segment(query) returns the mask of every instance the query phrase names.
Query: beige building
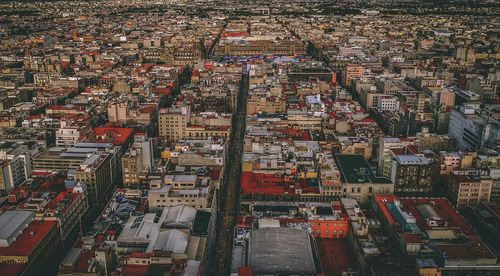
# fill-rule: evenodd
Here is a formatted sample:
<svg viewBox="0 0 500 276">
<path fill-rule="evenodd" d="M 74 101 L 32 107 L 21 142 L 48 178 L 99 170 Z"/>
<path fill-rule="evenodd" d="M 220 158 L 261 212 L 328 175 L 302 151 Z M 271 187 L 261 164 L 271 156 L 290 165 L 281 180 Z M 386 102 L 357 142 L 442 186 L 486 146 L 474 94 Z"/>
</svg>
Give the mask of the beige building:
<svg viewBox="0 0 500 276">
<path fill-rule="evenodd" d="M 266 97 L 268 98 L 252 96 L 247 101 L 247 115 L 251 115 L 259 113 L 282 113 L 286 111 L 286 104 L 284 100 L 280 98 L 276 97 Z"/>
<path fill-rule="evenodd" d="M 378 175 L 389 178 L 391 175 L 392 164 L 392 160 L 391 149 L 397 148 L 401 148 L 405 147 L 414 143 L 414 139 L 408 138 L 400 138 L 384 137 L 379 138 L 378 161 Z"/>
<path fill-rule="evenodd" d="M 361 205 L 365 205 L 368 203 L 368 199 L 376 194 L 392 194 L 394 190 L 394 184 L 390 179 L 383 177 L 376 177 L 371 170 L 364 156 L 359 154 L 337 154 L 335 157 L 339 169 L 341 173 L 343 190 L 343 196 L 346 197 L 356 199 Z"/>
<path fill-rule="evenodd" d="M 355 137 L 351 137 L 339 136 L 337 138 L 339 142 L 340 149 L 340 153 L 345 154 L 359 154 L 363 155 L 366 159 L 370 159 L 372 156 L 372 144 L 369 140 L 365 141 L 360 140 Z"/>
<path fill-rule="evenodd" d="M 121 160 L 123 176 L 123 182 L 124 186 L 129 186 L 138 185 L 140 182 L 139 176 L 137 168 L 137 156 L 127 155 L 125 155 Z"/>
<path fill-rule="evenodd" d="M 158 116 L 158 121 L 159 135 L 167 137 L 172 141 L 176 141 L 182 139 L 186 137 L 186 129 L 189 121 L 190 113 L 190 107 L 182 107 L 180 108 L 172 108 L 160 109 L 160 112 Z"/>
<path fill-rule="evenodd" d="M 322 126 L 322 119 L 320 116 L 316 116 L 310 115 L 306 113 L 294 114 L 289 113 L 287 117 L 288 128 L 292 128 L 302 130 L 321 130 Z"/>
<path fill-rule="evenodd" d="M 108 119 L 110 123 L 122 123 L 122 124 L 126 123 L 127 119 L 127 104 L 125 103 L 113 103 L 108 106 L 107 110 L 108 114 Z"/>
<path fill-rule="evenodd" d="M 232 55 L 230 56 L 241 55 L 245 56 L 252 55 L 262 55 L 266 54 L 277 55 L 291 56 L 296 55 L 305 55 L 307 51 L 306 52 L 306 47 L 301 41 L 295 40 L 284 40 L 279 42 L 273 41 L 269 39 L 253 39 L 248 41 L 245 45 L 233 43 L 229 44 L 220 43 L 215 49 L 215 55 L 221 56 L 224 55 Z"/>
<path fill-rule="evenodd" d="M 449 184 L 448 191 L 450 200 L 455 207 L 459 208 L 470 207 L 474 207 L 482 203 L 490 201 L 491 192 L 493 181 L 490 177 L 483 177 L 476 175 L 463 175 L 453 174 L 450 179 Z"/>
<path fill-rule="evenodd" d="M 381 93 L 377 92 L 377 91 L 364 90 L 359 93 L 360 95 L 360 103 L 362 107 L 366 110 L 370 110 L 373 107 L 377 107 L 379 97 L 383 96 L 385 94 Z"/>
<path fill-rule="evenodd" d="M 196 208 L 210 208 L 210 179 L 200 179 L 195 175 L 166 175 L 163 182 L 160 180 L 151 182 L 148 197 L 149 208 L 152 212 L 163 209 L 165 207 L 169 207 L 183 204 L 189 206 Z"/>
<path fill-rule="evenodd" d="M 221 137 L 228 138 L 230 133 L 230 125 L 217 127 L 218 126 L 198 126 L 194 125 L 196 126 L 189 126 L 185 128 L 185 136 L 181 138 L 199 138 L 206 137 L 204 138 L 213 137 Z"/>
<path fill-rule="evenodd" d="M 356 199 L 360 204 L 364 206 L 368 203 L 368 199 L 376 194 L 392 194 L 394 190 L 394 185 L 389 179 L 385 178 L 376 178 L 374 182 L 366 183 L 343 183 L 344 197 Z"/>
</svg>

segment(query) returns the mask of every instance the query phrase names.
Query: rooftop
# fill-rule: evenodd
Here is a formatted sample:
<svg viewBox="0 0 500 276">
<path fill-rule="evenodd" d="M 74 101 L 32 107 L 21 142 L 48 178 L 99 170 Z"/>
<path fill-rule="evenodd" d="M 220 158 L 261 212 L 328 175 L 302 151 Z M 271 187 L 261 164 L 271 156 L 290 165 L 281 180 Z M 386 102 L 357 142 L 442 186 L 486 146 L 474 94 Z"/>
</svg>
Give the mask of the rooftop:
<svg viewBox="0 0 500 276">
<path fill-rule="evenodd" d="M 319 187 L 316 182 L 309 182 L 305 179 L 289 180 L 282 176 L 278 176 L 273 174 L 259 173 L 244 171 L 241 176 L 241 185 L 242 193 L 247 194 L 267 194 L 271 195 L 294 194 L 306 194 L 310 193 L 315 194 L 319 193 Z"/>
<path fill-rule="evenodd" d="M 445 260 L 468 260 L 487 259 L 491 260 L 496 258 L 482 240 L 478 237 L 470 226 L 453 208 L 447 200 L 442 198 L 401 198 L 391 195 L 376 195 L 375 198 L 376 203 L 389 223 L 395 226 L 400 225 L 399 234 L 411 241 L 416 241 L 415 237 L 407 237 L 407 233 L 419 234 L 421 238 L 427 240 L 435 245 L 440 254 L 446 255 Z"/>
<path fill-rule="evenodd" d="M 40 243 L 47 235 L 56 225 L 57 221 L 35 221 L 30 224 L 15 241 L 10 246 L 6 247 L 0 247 L 0 255 L 7 256 L 28 256 L 37 248 Z"/>
<path fill-rule="evenodd" d="M 0 247 L 7 247 L 11 245 L 16 239 L 20 232 L 23 231 L 25 225 L 32 221 L 34 217 L 34 213 L 29 211 L 6 211 L 0 215 Z"/>
<path fill-rule="evenodd" d="M 95 139 L 87 138 L 87 140 L 98 143 L 104 142 L 107 143 L 109 142 L 115 145 L 121 145 L 125 143 L 132 135 L 135 129 L 131 128 L 122 128 L 116 127 L 107 126 L 103 127 L 93 128 L 93 134 L 95 135 Z"/>
<path fill-rule="evenodd" d="M 164 221 L 163 222 L 163 226 L 169 228 L 177 228 L 182 227 L 191 228 L 194 222 L 197 213 L 197 209 L 190 206 L 184 205 L 177 205 L 170 207 L 164 207 L 160 220 Z"/>
<path fill-rule="evenodd" d="M 299 229 L 289 228 L 268 228 L 264 229 L 254 230 L 250 233 L 248 256 L 248 263 L 256 274 L 293 274 L 312 275 L 316 273 L 315 263 L 312 251 L 312 246 L 310 237 L 307 231 Z"/>
<path fill-rule="evenodd" d="M 337 161 L 338 166 L 341 171 L 342 181 L 346 183 L 370 183 L 375 177 L 368 164 L 365 158 L 361 155 L 336 154 L 335 157 Z"/>
</svg>

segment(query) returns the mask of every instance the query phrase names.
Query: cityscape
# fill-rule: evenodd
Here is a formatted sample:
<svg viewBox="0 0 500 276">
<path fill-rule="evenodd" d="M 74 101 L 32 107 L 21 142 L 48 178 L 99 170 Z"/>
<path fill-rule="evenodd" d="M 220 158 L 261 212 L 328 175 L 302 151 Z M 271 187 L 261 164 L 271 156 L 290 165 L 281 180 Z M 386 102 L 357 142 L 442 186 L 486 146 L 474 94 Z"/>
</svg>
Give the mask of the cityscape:
<svg viewBox="0 0 500 276">
<path fill-rule="evenodd" d="M 457 276 L 500 276 L 500 2 L 493 0 L 161 0 L 1 0 L 0 5 L 0 276 L 22 275 L 97 276 L 165 275 L 170 276 Z"/>
</svg>

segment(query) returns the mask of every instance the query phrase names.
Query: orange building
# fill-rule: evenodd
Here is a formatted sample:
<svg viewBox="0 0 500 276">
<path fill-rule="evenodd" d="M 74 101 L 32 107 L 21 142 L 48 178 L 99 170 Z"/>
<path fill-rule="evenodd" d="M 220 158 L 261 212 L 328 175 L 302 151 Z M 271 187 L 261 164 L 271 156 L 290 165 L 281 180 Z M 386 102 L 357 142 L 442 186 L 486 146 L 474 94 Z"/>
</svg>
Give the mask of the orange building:
<svg viewBox="0 0 500 276">
<path fill-rule="evenodd" d="M 348 222 L 347 217 L 345 220 L 341 219 L 342 220 L 309 220 L 309 223 L 313 232 L 313 236 L 316 238 L 320 237 L 321 238 L 346 238 L 348 230 Z"/>
<path fill-rule="evenodd" d="M 343 210 L 339 201 L 334 201 L 331 205 L 331 210 L 322 207 L 318 207 L 314 209 L 315 214 L 309 217 L 308 221 L 312 231 L 313 236 L 316 238 L 347 238 L 348 228 L 349 222 L 347 213 Z"/>
<path fill-rule="evenodd" d="M 350 86 L 350 82 L 352 79 L 361 77 L 364 73 L 364 67 L 358 64 L 347 64 L 343 72 L 343 84 L 346 86 Z"/>
</svg>

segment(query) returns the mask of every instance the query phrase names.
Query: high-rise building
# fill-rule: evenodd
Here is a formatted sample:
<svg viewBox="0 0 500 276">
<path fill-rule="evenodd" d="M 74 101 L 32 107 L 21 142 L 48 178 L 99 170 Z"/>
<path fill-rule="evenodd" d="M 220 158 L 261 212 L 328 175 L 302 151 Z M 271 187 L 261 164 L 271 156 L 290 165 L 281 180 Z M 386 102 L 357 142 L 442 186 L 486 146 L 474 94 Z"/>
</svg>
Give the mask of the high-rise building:
<svg viewBox="0 0 500 276">
<path fill-rule="evenodd" d="M 75 181 L 85 184 L 87 188 L 91 210 L 91 212 L 99 211 L 103 208 L 110 197 L 116 183 L 113 183 L 111 176 L 111 154 L 93 154 L 83 162 L 75 172 L 74 177 Z"/>
<path fill-rule="evenodd" d="M 127 152 L 122 158 L 123 183 L 125 186 L 136 185 L 140 183 L 139 176 L 144 175 L 152 171 L 154 163 L 153 152 L 153 142 L 151 138 L 148 138 L 146 133 L 137 133 L 134 138 L 134 142 L 131 146 Z"/>
<path fill-rule="evenodd" d="M 8 160 L 0 160 L 0 194 L 4 194 L 8 192 L 18 185 L 22 183 L 26 178 L 23 168 L 24 170 L 23 164 L 19 158 Z"/>
<path fill-rule="evenodd" d="M 423 156 L 413 154 L 405 148 L 398 149 L 392 149 L 391 154 L 393 155 L 391 173 L 391 179 L 394 184 L 394 193 L 404 195 L 421 194 L 429 194 L 432 190 L 432 165 L 431 160 Z"/>
<path fill-rule="evenodd" d="M 481 110 L 468 106 L 461 106 L 452 110 L 450 115 L 449 134 L 455 139 L 458 149 L 462 150 L 475 151 L 485 147 L 491 147 L 495 146 L 500 138 L 500 122 L 491 116 L 487 110 Z"/>
<path fill-rule="evenodd" d="M 37 153 L 37 148 L 30 148 L 27 144 L 11 143 L 4 143 L 0 145 L 0 194 L 5 194 L 17 186 L 30 177 L 32 170 L 32 155 Z"/>
<path fill-rule="evenodd" d="M 414 143 L 414 141 L 410 139 L 395 138 L 387 137 L 381 137 L 379 140 L 378 156 L 377 161 L 378 159 L 378 175 L 389 178 L 391 177 L 392 164 L 392 160 L 391 149 L 396 148 L 401 148 Z"/>
<path fill-rule="evenodd" d="M 108 106 L 107 111 L 108 115 L 108 119 L 110 123 L 118 123 L 122 124 L 126 123 L 127 119 L 127 107 L 126 103 L 113 103 Z"/>
</svg>

